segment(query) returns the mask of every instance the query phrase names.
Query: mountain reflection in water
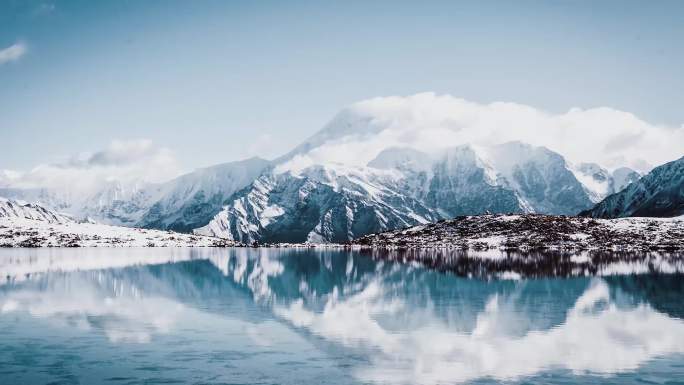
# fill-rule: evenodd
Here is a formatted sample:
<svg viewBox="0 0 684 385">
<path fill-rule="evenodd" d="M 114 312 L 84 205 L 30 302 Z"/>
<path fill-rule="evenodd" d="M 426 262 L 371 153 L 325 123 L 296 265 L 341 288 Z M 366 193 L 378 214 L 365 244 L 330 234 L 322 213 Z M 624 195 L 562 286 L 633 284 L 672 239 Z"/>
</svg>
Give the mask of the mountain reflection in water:
<svg viewBox="0 0 684 385">
<path fill-rule="evenodd" d="M 625 383 L 674 379 L 684 374 L 684 301 L 684 284 L 681 275 L 651 275 L 510 280 L 467 279 L 412 264 L 374 258 L 354 252 L 278 249 L 42 249 L 0 251 L 0 328 L 4 346 L 0 354 L 0 383 L 100 383 L 109 382 L 136 383 L 173 381 L 203 383 L 349 383 L 428 384 L 515 381 L 538 383 L 583 383 L 599 375 L 604 382 Z"/>
</svg>

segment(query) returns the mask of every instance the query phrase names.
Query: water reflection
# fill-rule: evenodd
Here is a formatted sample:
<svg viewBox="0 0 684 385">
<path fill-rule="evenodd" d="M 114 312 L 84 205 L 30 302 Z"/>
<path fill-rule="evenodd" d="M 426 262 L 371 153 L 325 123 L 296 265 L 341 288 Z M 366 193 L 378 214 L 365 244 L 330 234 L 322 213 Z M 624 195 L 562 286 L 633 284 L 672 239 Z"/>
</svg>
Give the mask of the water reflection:
<svg viewBox="0 0 684 385">
<path fill-rule="evenodd" d="M 297 383 L 306 378 L 324 378 L 335 383 L 362 382 L 400 384 L 424 383 L 429 384 L 516 380 L 549 383 L 548 372 L 566 383 L 586 375 L 632 375 L 637 381 L 640 370 L 658 360 L 681 362 L 684 351 L 683 281 L 679 275 L 653 275 L 589 278 L 485 281 L 461 278 L 412 264 L 374 259 L 354 252 L 262 249 L 58 250 L 3 250 L 0 254 L 0 273 L 5 279 L 0 288 L 0 327 L 13 351 L 13 357 L 0 356 L 0 380 L 21 378 L 21 364 L 14 359 L 27 339 L 49 339 L 27 325 L 40 326 L 58 334 L 82 333 L 109 354 L 136 346 L 147 347 L 138 352 L 154 369 L 166 366 L 161 353 L 184 347 L 178 354 L 195 357 L 204 363 L 180 364 L 173 378 L 214 383 L 224 381 L 261 382 L 259 374 L 270 373 L 281 383 Z M 255 372 L 227 368 L 222 360 L 229 359 L 246 367 L 255 365 Z M 665 379 L 684 372 L 680 365 L 671 365 L 663 375 Z M 78 378 L 85 377 L 87 365 L 78 366 L 69 373 Z M 239 351 L 244 355 L 216 355 L 217 343 L 225 350 Z M 284 357 L 279 364 L 257 353 Z M 118 362 L 111 361 L 111 371 L 123 370 Z M 225 366 L 212 367 L 213 359 Z"/>
<path fill-rule="evenodd" d="M 684 273 L 684 255 L 680 252 L 655 251 L 651 252 L 613 251 L 590 250 L 586 251 L 533 250 L 529 251 L 518 251 L 494 249 L 482 251 L 473 251 L 442 249 L 422 249 L 392 250 L 374 249 L 366 252 L 374 258 L 381 260 L 398 260 L 404 262 L 417 262 L 431 268 L 454 273 L 461 276 L 487 278 L 496 277 L 510 279 L 544 277 L 609 276 L 615 275 L 657 273 Z"/>
</svg>

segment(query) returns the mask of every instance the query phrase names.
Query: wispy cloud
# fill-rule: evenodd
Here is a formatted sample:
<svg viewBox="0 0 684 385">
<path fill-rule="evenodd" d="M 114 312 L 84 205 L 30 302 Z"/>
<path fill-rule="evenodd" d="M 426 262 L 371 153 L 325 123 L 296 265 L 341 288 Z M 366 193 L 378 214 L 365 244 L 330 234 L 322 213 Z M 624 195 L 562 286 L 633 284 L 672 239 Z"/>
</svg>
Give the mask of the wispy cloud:
<svg viewBox="0 0 684 385">
<path fill-rule="evenodd" d="M 246 155 L 251 157 L 252 156 L 256 156 L 268 159 L 272 159 L 281 154 L 282 150 L 281 142 L 280 144 L 274 136 L 269 133 L 262 133 L 261 135 L 257 136 L 253 142 L 247 147 Z"/>
<path fill-rule="evenodd" d="M 77 195 L 88 196 L 109 182 L 121 182 L 126 186 L 140 182 L 149 182 L 153 183 L 166 181 L 180 174 L 180 168 L 173 153 L 168 149 L 154 145 L 150 140 L 138 139 L 140 140 L 115 140 L 106 148 L 99 151 L 75 155 L 57 162 L 41 164 L 26 172 L 0 171 L 0 187 L 27 188 L 49 188 L 56 191 L 68 193 L 75 197 Z"/>
<path fill-rule="evenodd" d="M 22 57 L 27 51 L 27 48 L 25 44 L 21 42 L 18 42 L 6 48 L 0 50 L 0 65 L 13 61 L 15 61 Z"/>
<path fill-rule="evenodd" d="M 52 13 L 56 11 L 56 7 L 54 3 L 41 3 L 36 9 L 34 13 L 38 16 L 39 15 L 47 15 Z"/>
</svg>

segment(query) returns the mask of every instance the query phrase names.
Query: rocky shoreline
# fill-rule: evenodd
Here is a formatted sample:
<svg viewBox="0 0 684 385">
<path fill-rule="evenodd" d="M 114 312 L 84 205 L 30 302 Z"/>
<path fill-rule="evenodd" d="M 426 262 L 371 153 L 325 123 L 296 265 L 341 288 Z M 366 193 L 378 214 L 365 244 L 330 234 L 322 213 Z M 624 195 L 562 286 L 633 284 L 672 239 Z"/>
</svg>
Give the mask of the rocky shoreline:
<svg viewBox="0 0 684 385">
<path fill-rule="evenodd" d="M 376 260 L 413 264 L 470 278 L 499 279 L 510 279 L 560 277 L 604 276 L 642 274 L 684 274 L 684 255 L 680 252 L 665 252 L 659 251 L 641 252 L 585 251 L 539 250 L 535 251 L 495 250 L 480 251 L 445 249 L 362 249 L 360 252 Z"/>
<path fill-rule="evenodd" d="M 649 251 L 684 251 L 684 217 L 668 218 L 632 218 L 606 219 L 530 214 L 519 215 L 490 215 L 464 216 L 440 222 L 369 235 L 354 240 L 350 244 L 361 248 L 378 249 L 414 249 L 507 250 L 562 250 Z"/>
<path fill-rule="evenodd" d="M 514 215 L 489 215 L 465 216 L 439 222 L 379 233 L 367 235 L 346 243 L 303 243 L 245 244 L 221 238 L 156 230 L 130 228 L 88 223 L 54 223 L 25 219 L 0 219 L 0 247 L 237 247 L 298 248 L 368 250 L 448 250 L 485 251 L 489 250 L 530 252 L 535 251 L 573 251 L 649 252 L 658 251 L 671 252 L 684 251 L 684 217 L 670 218 L 636 218 L 606 219 L 530 214 Z"/>
</svg>

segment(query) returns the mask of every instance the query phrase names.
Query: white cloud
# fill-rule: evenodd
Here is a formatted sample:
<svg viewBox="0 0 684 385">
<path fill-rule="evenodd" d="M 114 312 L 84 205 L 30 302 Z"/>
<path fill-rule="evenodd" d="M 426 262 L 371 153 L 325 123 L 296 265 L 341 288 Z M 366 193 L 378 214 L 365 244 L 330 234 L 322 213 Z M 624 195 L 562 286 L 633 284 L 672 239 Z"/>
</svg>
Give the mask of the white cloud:
<svg viewBox="0 0 684 385">
<path fill-rule="evenodd" d="M 281 144 L 269 133 L 261 133 L 247 148 L 247 155 L 251 157 L 255 156 L 267 159 L 271 159 L 280 154 L 281 149 L 282 151 Z"/>
<path fill-rule="evenodd" d="M 25 44 L 21 42 L 18 42 L 6 48 L 0 50 L 0 65 L 13 61 L 15 61 L 22 57 L 27 51 L 27 48 Z"/>
<path fill-rule="evenodd" d="M 547 147 L 560 153 L 573 162 L 596 162 L 610 168 L 626 165 L 642 170 L 683 156 L 684 127 L 666 127 L 645 122 L 631 113 L 604 107 L 585 109 L 574 108 L 563 114 L 551 114 L 526 105 L 503 102 L 480 104 L 446 95 L 440 96 L 429 92 L 406 97 L 383 97 L 366 100 L 352 105 L 336 117 L 324 130 L 319 142 L 313 143 L 312 150 L 296 160 L 298 164 L 332 162 L 359 165 L 364 165 L 384 149 L 393 146 L 411 147 L 422 151 L 431 152 L 461 144 L 490 145 L 516 140 Z"/>
<path fill-rule="evenodd" d="M 127 141 L 115 140 L 106 149 L 92 153 L 86 153 L 70 157 L 61 161 L 37 166 L 27 172 L 19 174 L 11 173 L 12 178 L 5 178 L 11 187 L 24 188 L 48 188 L 73 195 L 79 195 L 86 196 L 102 187 L 105 183 L 116 181 L 125 185 L 130 184 L 148 182 L 154 183 L 168 180 L 180 174 L 180 168 L 173 153 L 168 149 L 155 146 L 150 140 L 131 140 Z"/>
<path fill-rule="evenodd" d="M 10 170 L 0 170 L 0 188 L 9 187 L 19 179 L 21 178 L 22 174 L 22 173 L 16 171 Z"/>
<path fill-rule="evenodd" d="M 83 330 L 101 330 L 111 343 L 149 343 L 154 335 L 169 333 L 186 310 L 182 304 L 172 300 L 155 296 L 136 296 L 135 288 L 125 282 L 121 282 L 119 291 L 113 295 L 86 274 L 69 276 L 69 280 L 51 279 L 42 288 L 28 287 L 0 295 L 0 316 L 10 313 L 26 312 L 35 318 L 48 319 L 59 324 L 76 326 Z M 108 277 L 100 275 L 105 281 Z M 96 319 L 101 321 L 92 322 Z"/>
<path fill-rule="evenodd" d="M 521 313 L 510 297 L 495 294 L 489 297 L 485 308 L 477 313 L 475 325 L 471 327 L 459 324 L 457 316 L 446 322 L 429 307 L 425 310 L 407 306 L 407 302 L 389 295 L 392 289 L 374 280 L 362 291 L 343 299 L 331 295 L 322 312 L 309 309 L 303 300 L 298 300 L 285 307 L 275 307 L 275 314 L 298 328 L 302 328 L 321 338 L 350 347 L 361 347 L 373 352 L 368 366 L 352 370 L 364 382 L 390 384 L 429 384 L 468 383 L 482 379 L 509 381 L 539 374 L 551 369 L 567 370 L 577 374 L 609 375 L 631 371 L 657 357 L 684 353 L 684 323 L 645 305 L 630 308 L 618 306 L 605 282 L 597 279 L 578 299 L 558 325 L 549 329 L 533 330 L 531 321 L 520 317 Z M 516 320 L 529 331 L 521 335 L 510 327 Z M 383 322 L 392 319 L 402 320 L 400 324 Z"/>
</svg>

